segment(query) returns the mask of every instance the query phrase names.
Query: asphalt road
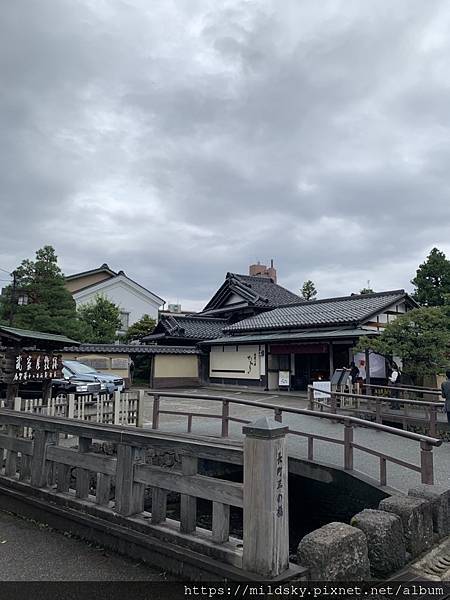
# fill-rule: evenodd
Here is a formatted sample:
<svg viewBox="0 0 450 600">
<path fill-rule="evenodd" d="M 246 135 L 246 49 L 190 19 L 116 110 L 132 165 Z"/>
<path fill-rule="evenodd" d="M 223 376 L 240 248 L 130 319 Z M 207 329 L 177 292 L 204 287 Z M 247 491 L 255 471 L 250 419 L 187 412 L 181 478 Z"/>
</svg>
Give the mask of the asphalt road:
<svg viewBox="0 0 450 600">
<path fill-rule="evenodd" d="M 397 436 L 364 428 L 355 428 L 353 442 L 420 466 L 420 443 Z M 283 413 L 283 422 L 292 429 L 305 432 L 311 432 L 343 440 L 343 425 L 313 417 Z M 269 394 L 258 394 L 253 392 L 203 389 L 194 390 L 190 389 L 186 393 L 219 395 L 299 408 L 306 408 L 306 399 L 292 398 L 287 395 Z M 193 410 L 204 413 L 221 414 L 221 402 L 163 397 L 161 401 L 161 409 L 182 411 Z M 389 462 L 387 468 L 387 485 L 403 492 L 420 482 L 420 474 Z M 439 448 L 433 448 L 435 476 L 435 483 L 450 486 L 450 443 L 444 442 Z M 316 441 L 314 445 L 314 460 L 343 467 L 343 447 L 326 442 Z M 379 476 L 379 459 L 359 450 L 354 450 L 354 469 L 377 480 Z M 220 419 L 193 418 L 192 433 L 220 437 L 221 425 Z M 273 416 L 273 411 L 234 404 L 230 404 L 230 416 L 251 420 L 264 416 Z M 187 417 L 180 415 L 160 415 L 160 429 L 164 431 L 187 432 Z M 292 455 L 307 459 L 307 439 L 289 434 L 288 439 L 289 452 Z M 152 427 L 152 399 L 147 397 L 144 413 L 145 427 Z M 230 423 L 230 437 L 237 439 L 242 438 L 242 424 Z"/>
<path fill-rule="evenodd" d="M 166 580 L 165 573 L 81 540 L 71 537 L 29 520 L 25 520 L 0 511 L 0 581 L 155 581 L 160 582 Z"/>
</svg>

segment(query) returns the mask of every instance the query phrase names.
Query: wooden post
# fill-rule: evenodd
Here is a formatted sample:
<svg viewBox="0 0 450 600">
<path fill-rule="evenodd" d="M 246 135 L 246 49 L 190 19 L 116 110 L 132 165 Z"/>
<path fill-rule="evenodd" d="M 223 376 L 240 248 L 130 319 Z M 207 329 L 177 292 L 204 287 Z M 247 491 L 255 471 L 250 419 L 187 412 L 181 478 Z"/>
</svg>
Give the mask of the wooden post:
<svg viewBox="0 0 450 600">
<path fill-rule="evenodd" d="M 183 494 L 181 494 L 180 511 L 180 531 L 183 533 L 191 533 L 195 531 L 196 527 L 196 517 L 197 501 L 196 497 Z M 198 466 L 198 459 L 195 457 L 186 455 L 182 455 L 181 459 L 182 461 L 182 471 L 183 475 L 193 475 L 197 474 Z"/>
<path fill-rule="evenodd" d="M 82 499 L 87 499 L 89 494 L 90 484 L 90 472 L 86 469 L 78 467 L 76 471 L 76 497 Z M 78 452 L 81 453 L 88 453 L 91 449 L 92 439 L 84 437 L 79 437 Z"/>
<path fill-rule="evenodd" d="M 382 406 L 381 399 L 380 401 L 377 397 L 375 401 L 376 403 L 376 422 L 378 423 L 382 423 L 382 416 L 381 409 L 382 411 Z"/>
<path fill-rule="evenodd" d="M 119 391 L 115 391 L 113 394 L 114 402 L 114 423 L 115 425 L 120 424 L 121 420 L 121 395 Z"/>
<path fill-rule="evenodd" d="M 308 404 L 309 410 L 314 410 L 314 391 L 312 386 L 310 385 L 308 385 Z"/>
<path fill-rule="evenodd" d="M 353 470 L 353 426 L 351 422 L 346 420 L 344 423 L 344 470 Z"/>
<path fill-rule="evenodd" d="M 227 438 L 229 435 L 229 402 L 225 400 L 222 403 L 222 422 L 221 437 Z"/>
<path fill-rule="evenodd" d="M 263 576 L 276 577 L 289 568 L 288 494 L 288 460 L 286 442 L 286 435 L 288 428 L 267 417 L 264 417 L 242 428 L 245 436 L 244 445 L 243 559 L 243 568 Z"/>
<path fill-rule="evenodd" d="M 223 543 L 229 540 L 229 525 L 230 509 L 229 505 L 224 504 L 219 502 L 213 502 L 212 534 L 213 542 L 218 543 Z"/>
<path fill-rule="evenodd" d="M 278 408 L 274 410 L 274 417 L 275 421 L 276 421 L 280 423 L 282 422 L 282 410 Z"/>
<path fill-rule="evenodd" d="M 328 343 L 329 351 L 329 363 L 330 377 L 330 381 L 331 381 L 334 371 L 334 366 L 333 347 L 333 343 L 331 342 Z"/>
<path fill-rule="evenodd" d="M 144 425 L 144 404 L 145 394 L 144 390 L 140 389 L 138 392 L 137 402 L 138 402 L 136 419 L 136 423 L 137 427 L 143 427 Z"/>
<path fill-rule="evenodd" d="M 152 500 L 151 523 L 154 524 L 158 524 L 163 522 L 166 520 L 167 504 L 167 490 L 159 488 L 152 488 Z"/>
<path fill-rule="evenodd" d="M 160 408 L 160 395 L 158 394 L 154 394 L 153 397 L 153 406 L 152 425 L 152 429 L 159 429 L 159 422 L 160 416 L 159 412 Z"/>
<path fill-rule="evenodd" d="M 103 473 L 98 473 L 97 476 L 96 499 L 96 503 L 100 505 L 108 505 L 110 500 L 111 482 L 111 476 Z"/>
<path fill-rule="evenodd" d="M 433 437 L 436 437 L 437 431 L 437 409 L 436 405 L 431 405 L 430 408 L 430 420 L 429 431 L 429 435 Z"/>
<path fill-rule="evenodd" d="M 115 498 L 115 510 L 122 515 L 127 516 L 144 511 L 144 492 L 145 488 L 144 484 L 134 483 L 134 466 L 143 461 L 143 451 L 135 447 L 123 444 L 118 444 L 117 449 L 116 483 Z"/>
<path fill-rule="evenodd" d="M 425 441 L 421 441 L 421 480 L 422 484 L 426 484 L 433 485 L 434 481 L 433 454 L 431 444 Z"/>
<path fill-rule="evenodd" d="M 34 430 L 33 452 L 31 462 L 31 485 L 35 487 L 43 487 L 47 484 L 46 454 L 47 446 L 50 445 L 52 438 L 52 434 L 49 432 L 41 430 Z"/>
</svg>

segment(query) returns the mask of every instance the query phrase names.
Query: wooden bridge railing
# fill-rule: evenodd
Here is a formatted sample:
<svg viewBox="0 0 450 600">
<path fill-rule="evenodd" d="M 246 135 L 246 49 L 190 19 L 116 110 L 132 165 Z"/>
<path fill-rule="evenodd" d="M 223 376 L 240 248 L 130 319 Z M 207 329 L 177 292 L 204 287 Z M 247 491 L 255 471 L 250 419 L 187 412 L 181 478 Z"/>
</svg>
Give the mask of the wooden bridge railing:
<svg viewBox="0 0 450 600">
<path fill-rule="evenodd" d="M 265 419 L 246 428 L 244 444 L 214 443 L 210 440 L 120 426 L 80 422 L 65 418 L 36 415 L 0 408 L 0 485 L 0 495 L 6 486 L 11 489 L 20 485 L 20 492 L 27 491 L 33 497 L 33 490 L 39 489 L 39 500 L 46 498 L 53 504 L 60 502 L 62 506 L 108 520 L 134 529 L 160 540 L 161 545 L 172 543 L 185 548 L 187 562 L 190 552 L 203 555 L 228 565 L 267 577 L 275 577 L 292 568 L 289 564 L 289 554 L 287 501 L 288 491 L 286 442 L 285 437 L 287 428 Z M 199 458 L 244 465 L 244 484 L 201 475 L 197 471 Z M 149 448 L 175 451 L 181 455 L 181 470 L 172 470 L 148 464 L 144 455 Z M 198 527 L 196 512 L 197 497 L 212 502 L 212 527 L 209 531 Z M 243 508 L 243 541 L 230 536 L 230 506 Z M 180 521 L 167 518 L 167 492 L 180 493 Z M 115 456 L 93 452 L 92 440 L 113 443 L 116 449 Z M 78 438 L 78 448 L 64 447 L 59 443 L 65 434 Z M 144 511 L 144 495 L 147 488 L 151 490 L 151 513 Z M 32 429 L 33 439 L 20 438 L 23 428 Z"/>
<path fill-rule="evenodd" d="M 366 390 L 366 393 L 374 395 L 384 395 L 394 390 L 398 395 L 399 398 L 403 399 L 408 399 L 409 395 L 414 397 L 426 395 L 441 397 L 441 390 L 434 388 L 429 388 L 418 386 L 403 385 L 399 384 L 398 386 L 373 384 L 363 383 L 360 384 L 362 388 Z"/>
<path fill-rule="evenodd" d="M 152 428 L 156 430 L 160 429 L 160 415 L 167 415 L 185 416 L 187 420 L 187 431 L 191 433 L 193 418 L 202 418 L 219 420 L 221 424 L 221 435 L 224 439 L 229 437 L 229 423 L 233 422 L 247 424 L 249 420 L 236 417 L 230 415 L 230 404 L 242 405 L 272 412 L 276 421 L 282 422 L 283 414 L 301 415 L 325 420 L 343 425 L 343 439 L 318 434 L 311 431 L 301 431 L 289 428 L 288 435 L 303 437 L 307 439 L 307 454 L 308 460 L 314 460 L 314 454 L 315 442 L 325 442 L 343 447 L 342 465 L 344 469 L 350 471 L 354 469 L 354 449 L 379 458 L 379 483 L 382 487 L 387 485 L 387 464 L 391 463 L 412 471 L 420 473 L 421 482 L 425 484 L 434 484 L 433 447 L 442 445 L 442 440 L 429 436 L 401 430 L 396 428 L 354 417 L 336 414 L 336 412 L 320 412 L 312 410 L 289 407 L 277 404 L 257 402 L 233 397 L 155 391 L 151 391 L 147 393 L 153 398 L 153 411 Z M 355 427 L 363 427 L 393 435 L 400 439 L 407 439 L 417 442 L 419 457 L 419 464 L 414 464 L 361 444 L 354 443 L 353 435 Z M 165 398 L 188 399 L 205 401 L 221 405 L 221 413 L 202 412 L 193 410 L 184 411 L 161 409 L 161 401 Z"/>
<path fill-rule="evenodd" d="M 345 392 L 317 390 L 311 384 L 308 388 L 308 399 L 309 409 L 314 410 L 317 406 L 321 411 L 325 408 L 334 415 L 340 410 L 347 413 L 351 413 L 364 418 L 373 417 L 376 423 L 381 423 L 385 420 L 401 421 L 406 429 L 407 422 L 421 422 L 428 431 L 429 436 L 435 437 L 438 433 L 438 414 L 444 406 L 444 401 L 434 401 L 416 400 L 386 396 L 378 396 L 370 394 L 361 394 Z M 314 391 L 329 397 L 327 404 L 314 396 Z M 383 412 L 383 408 L 387 405 L 397 407 L 396 412 Z M 337 405 L 340 400 L 340 406 Z M 444 426 L 447 426 L 445 421 Z"/>
</svg>

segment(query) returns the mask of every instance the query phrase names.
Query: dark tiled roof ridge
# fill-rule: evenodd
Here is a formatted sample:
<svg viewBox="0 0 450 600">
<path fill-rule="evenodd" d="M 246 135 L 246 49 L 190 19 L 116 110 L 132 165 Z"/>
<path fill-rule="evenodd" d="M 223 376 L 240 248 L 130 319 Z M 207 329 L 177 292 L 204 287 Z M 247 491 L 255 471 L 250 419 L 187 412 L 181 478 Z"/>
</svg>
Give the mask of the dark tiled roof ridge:
<svg viewBox="0 0 450 600">
<path fill-rule="evenodd" d="M 406 291 L 403 289 L 399 289 L 397 290 L 391 290 L 380 292 L 376 292 L 369 294 L 350 294 L 352 295 L 325 298 L 314 300 L 304 300 L 299 302 L 296 304 L 283 305 L 286 306 L 298 306 L 315 305 L 321 303 L 336 301 L 340 301 L 351 300 L 359 298 L 369 298 L 387 296 L 401 296 L 406 295 Z M 281 304 L 278 308 L 284 308 Z"/>
</svg>

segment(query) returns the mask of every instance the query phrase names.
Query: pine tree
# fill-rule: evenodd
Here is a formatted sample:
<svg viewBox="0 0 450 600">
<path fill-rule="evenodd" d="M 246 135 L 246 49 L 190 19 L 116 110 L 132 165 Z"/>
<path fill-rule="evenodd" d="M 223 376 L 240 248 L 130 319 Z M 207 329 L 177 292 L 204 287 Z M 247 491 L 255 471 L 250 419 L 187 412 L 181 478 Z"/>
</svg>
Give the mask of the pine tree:
<svg viewBox="0 0 450 600">
<path fill-rule="evenodd" d="M 155 328 L 156 322 L 150 315 L 146 314 L 141 317 L 141 319 L 130 326 L 127 331 L 123 339 L 126 342 L 137 340 L 139 340 L 145 336 L 151 334 Z"/>
<path fill-rule="evenodd" d="M 413 297 L 421 306 L 441 306 L 445 304 L 447 295 L 450 294 L 450 262 L 444 253 L 436 248 L 433 248 L 427 258 L 425 262 L 420 265 L 416 273 L 416 277 L 410 282 L 416 287 Z"/>
<path fill-rule="evenodd" d="M 65 286 L 65 278 L 58 264 L 55 249 L 51 246 L 45 246 L 36 252 L 36 260 L 25 259 L 15 271 L 16 281 L 16 289 L 11 285 L 6 288 L 1 308 L 1 316 L 4 321 L 9 320 L 12 310 L 13 316 L 12 325 L 21 328 L 65 335 L 78 340 L 82 335 L 82 328 L 77 316 L 75 302 L 72 296 Z"/>
<path fill-rule="evenodd" d="M 301 297 L 306 301 L 313 300 L 315 300 L 317 295 L 317 291 L 315 287 L 315 285 L 312 280 L 308 280 L 303 283 L 300 293 Z"/>
</svg>

